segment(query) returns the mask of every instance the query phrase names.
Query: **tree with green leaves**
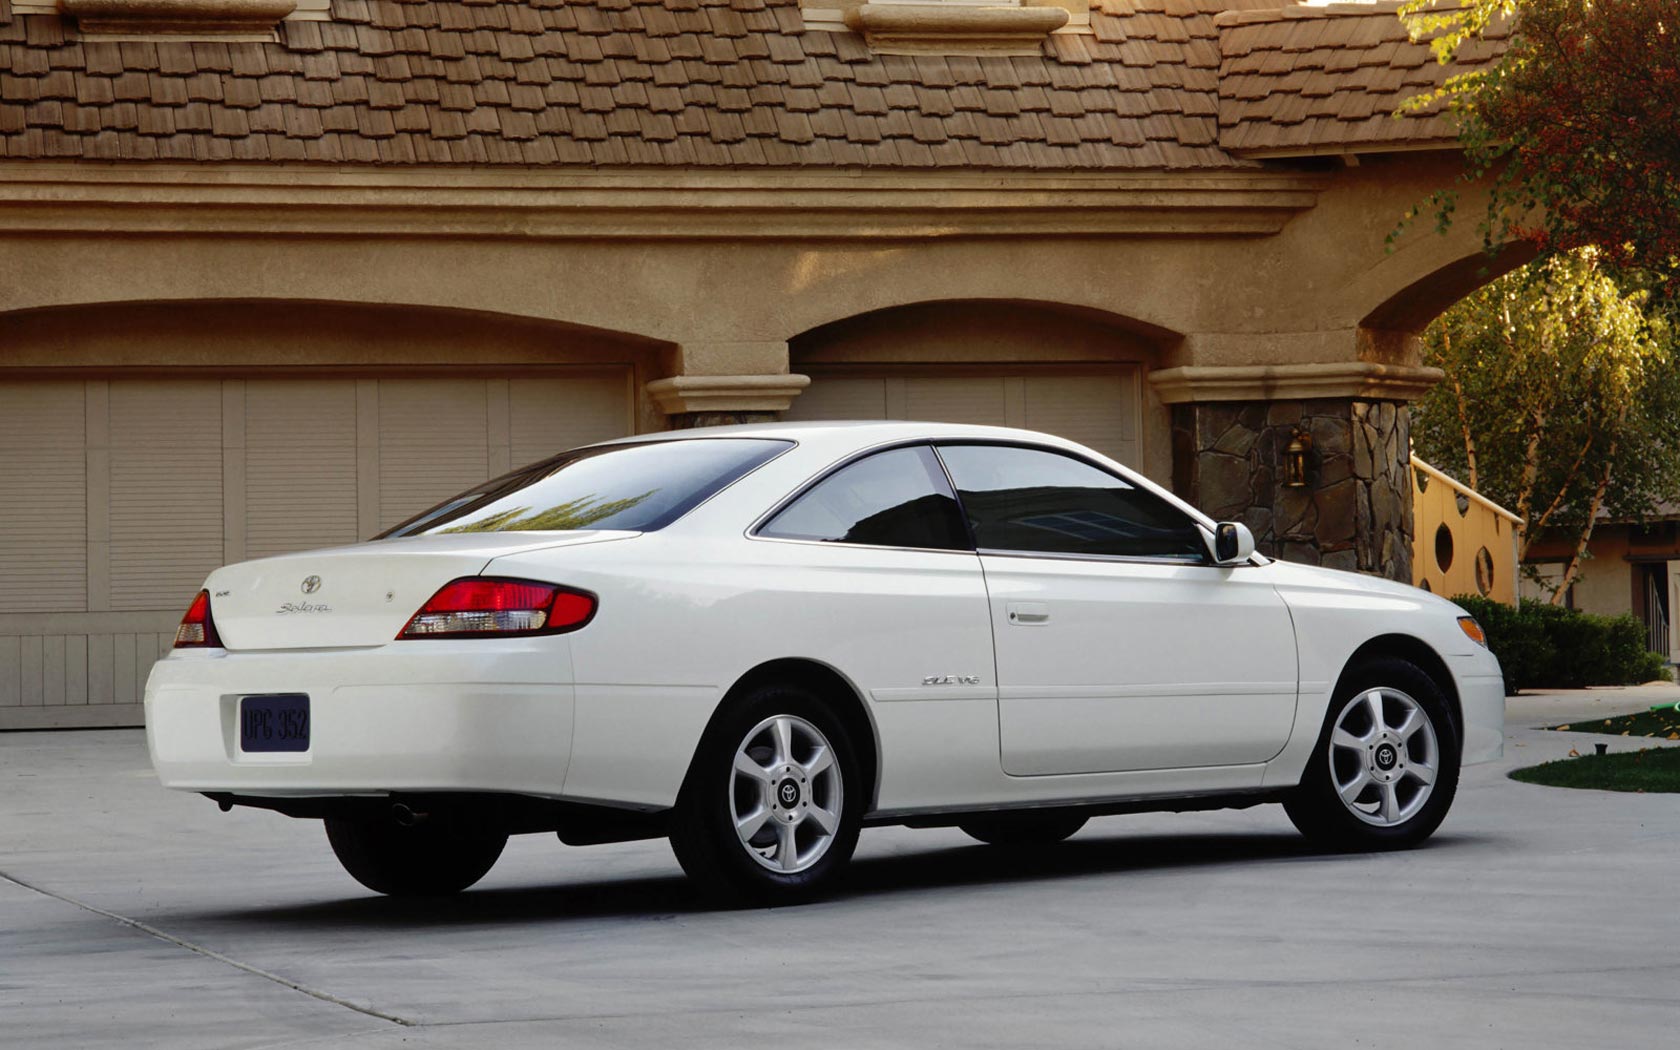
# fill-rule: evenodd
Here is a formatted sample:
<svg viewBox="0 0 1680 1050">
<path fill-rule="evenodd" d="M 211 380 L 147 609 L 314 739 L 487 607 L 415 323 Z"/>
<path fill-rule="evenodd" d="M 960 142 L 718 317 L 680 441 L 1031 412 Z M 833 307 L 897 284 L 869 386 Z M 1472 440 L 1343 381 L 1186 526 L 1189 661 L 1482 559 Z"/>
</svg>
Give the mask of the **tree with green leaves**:
<svg viewBox="0 0 1680 1050">
<path fill-rule="evenodd" d="M 1445 63 L 1494 24 L 1509 24 L 1512 36 L 1498 63 L 1448 79 L 1440 93 L 1411 100 L 1410 109 L 1444 105 L 1456 116 L 1467 162 L 1466 181 L 1491 185 L 1491 200 L 1482 226 L 1489 248 L 1522 241 L 1548 253 L 1598 246 L 1603 265 L 1625 271 L 1644 271 L 1671 309 L 1680 299 L 1680 0 L 1409 0 L 1400 10 L 1414 39 L 1429 39 L 1438 59 Z M 1451 223 L 1456 197 L 1449 189 L 1433 198 L 1439 224 Z"/>
<path fill-rule="evenodd" d="M 1412 432 L 1418 455 L 1514 511 L 1522 519 L 1518 560 L 1544 529 L 1571 537 L 1572 549 L 1554 603 L 1577 577 L 1600 515 L 1635 519 L 1680 491 L 1680 358 L 1669 322 L 1647 313 L 1648 291 L 1625 291 L 1605 269 L 1603 255 L 1593 248 L 1547 256 L 1487 285 L 1450 309 L 1425 331 L 1426 361 L 1443 369 L 1447 376 L 1416 407 Z"/>
</svg>

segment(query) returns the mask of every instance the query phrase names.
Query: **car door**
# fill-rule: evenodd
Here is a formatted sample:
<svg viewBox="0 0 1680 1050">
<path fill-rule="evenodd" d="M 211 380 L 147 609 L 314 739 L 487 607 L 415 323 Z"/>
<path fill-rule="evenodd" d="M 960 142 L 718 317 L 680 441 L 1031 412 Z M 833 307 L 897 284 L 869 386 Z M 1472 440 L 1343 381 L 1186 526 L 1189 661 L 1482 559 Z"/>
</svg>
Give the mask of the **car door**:
<svg viewBox="0 0 1680 1050">
<path fill-rule="evenodd" d="M 761 552 L 765 575 L 759 587 L 781 589 L 786 595 L 776 627 L 782 634 L 821 636 L 813 652 L 847 676 L 869 700 L 880 749 L 879 803 L 883 808 L 949 806 L 973 797 L 977 785 L 996 780 L 997 722 L 992 635 L 984 579 L 947 476 L 930 446 L 917 444 L 874 451 L 833 469 L 788 502 L 753 533 L 775 549 Z"/>
<path fill-rule="evenodd" d="M 1263 763 L 1282 749 L 1293 723 L 1297 684 L 1296 644 L 1289 612 L 1260 567 L 1211 565 L 1199 527 L 1185 511 L 1140 484 L 1062 450 L 1015 445 L 963 443 L 938 446 L 974 535 L 989 595 L 998 680 L 1001 759 L 1005 773 L 1026 776 Z"/>
</svg>

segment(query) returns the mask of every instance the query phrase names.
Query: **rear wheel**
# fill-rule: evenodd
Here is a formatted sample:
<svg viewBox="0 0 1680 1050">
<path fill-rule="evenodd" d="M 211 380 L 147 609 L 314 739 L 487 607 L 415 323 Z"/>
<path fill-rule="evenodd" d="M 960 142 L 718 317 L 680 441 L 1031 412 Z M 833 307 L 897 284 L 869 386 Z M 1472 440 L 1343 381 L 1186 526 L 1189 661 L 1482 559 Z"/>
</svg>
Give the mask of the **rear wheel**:
<svg viewBox="0 0 1680 1050">
<path fill-rule="evenodd" d="M 394 896 L 450 895 L 464 890 L 482 878 L 500 857 L 507 840 L 506 833 L 477 828 L 435 817 L 408 828 L 393 821 L 358 821 L 330 818 L 325 821 L 327 836 L 334 852 L 344 869 L 367 889 Z"/>
<path fill-rule="evenodd" d="M 988 844 L 1002 846 L 1047 845 L 1062 841 L 1077 833 L 1087 822 L 1088 818 L 1080 814 L 1055 813 L 1041 814 L 1024 812 L 1020 813 L 1003 813 L 974 818 L 961 823 L 957 826 L 971 837 Z"/>
<path fill-rule="evenodd" d="M 803 689 L 777 686 L 758 689 L 722 718 L 702 742 L 671 818 L 670 842 L 683 868 L 708 894 L 728 900 L 781 903 L 807 899 L 824 889 L 851 857 L 859 831 L 864 794 L 853 744 L 842 723 L 819 697 Z"/>
<path fill-rule="evenodd" d="M 1416 665 L 1398 658 L 1380 658 L 1355 667 L 1336 691 L 1317 747 L 1294 794 L 1284 803 L 1288 815 L 1301 832 L 1322 845 L 1342 849 L 1408 848 L 1428 838 L 1442 822 L 1456 792 L 1461 754 L 1458 734 L 1446 700 L 1436 683 Z"/>
</svg>

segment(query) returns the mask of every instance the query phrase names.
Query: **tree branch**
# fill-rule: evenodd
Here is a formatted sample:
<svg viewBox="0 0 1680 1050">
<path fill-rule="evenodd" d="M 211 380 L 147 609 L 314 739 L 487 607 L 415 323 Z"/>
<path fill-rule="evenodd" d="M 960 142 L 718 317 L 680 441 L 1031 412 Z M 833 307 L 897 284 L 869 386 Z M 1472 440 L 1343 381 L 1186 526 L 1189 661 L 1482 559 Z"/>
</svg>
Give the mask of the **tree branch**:
<svg viewBox="0 0 1680 1050">
<path fill-rule="evenodd" d="M 1587 441 L 1566 474 L 1558 489 L 1557 494 L 1545 511 L 1541 513 L 1532 526 L 1533 531 L 1537 532 L 1544 527 L 1553 514 L 1560 507 L 1594 443 L 1595 436 L 1589 434 Z"/>
<path fill-rule="evenodd" d="M 1551 604 L 1559 605 L 1576 579 L 1596 523 L 1596 517 L 1601 507 L 1611 479 L 1615 447 L 1613 442 L 1610 451 L 1588 507 L 1585 521 L 1572 556 L 1565 569 L 1559 586 L 1552 596 Z"/>
<path fill-rule="evenodd" d="M 1466 401 L 1458 373 L 1455 368 L 1452 378 L 1452 385 L 1461 426 L 1467 462 L 1468 476 L 1468 483 L 1471 489 L 1479 491 L 1476 445 L 1471 430 Z M 1443 357 L 1451 354 L 1451 333 L 1444 328 L 1442 334 Z"/>
</svg>

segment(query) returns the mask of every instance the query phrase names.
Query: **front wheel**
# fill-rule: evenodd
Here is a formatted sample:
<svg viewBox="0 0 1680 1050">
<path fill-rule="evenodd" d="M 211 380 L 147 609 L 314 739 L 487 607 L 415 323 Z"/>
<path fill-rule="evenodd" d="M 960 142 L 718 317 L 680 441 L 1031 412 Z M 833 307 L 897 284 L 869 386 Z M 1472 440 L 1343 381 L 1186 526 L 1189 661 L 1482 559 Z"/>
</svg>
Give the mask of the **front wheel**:
<svg viewBox="0 0 1680 1050">
<path fill-rule="evenodd" d="M 848 861 L 856 845 L 865 793 L 853 744 L 842 723 L 819 697 L 800 688 L 768 687 L 757 690 L 726 714 L 701 743 L 671 819 L 670 840 L 682 868 L 707 894 L 733 902 L 787 903 L 809 898 L 824 889 Z"/>
<path fill-rule="evenodd" d="M 480 880 L 500 857 L 507 840 L 506 833 L 472 827 L 435 817 L 409 828 L 392 820 L 364 821 L 330 818 L 325 821 L 326 832 L 333 851 L 346 871 L 366 888 L 391 896 L 430 896 L 456 894 Z"/>
<path fill-rule="evenodd" d="M 1436 683 L 1416 665 L 1395 657 L 1365 662 L 1350 673 L 1335 694 L 1316 749 L 1303 774 L 1302 782 L 1285 803 L 1286 812 L 1301 832 L 1323 846 L 1340 849 L 1385 849 L 1413 847 L 1439 827 L 1454 797 L 1459 775 L 1460 741 L 1445 698 Z"/>
</svg>

